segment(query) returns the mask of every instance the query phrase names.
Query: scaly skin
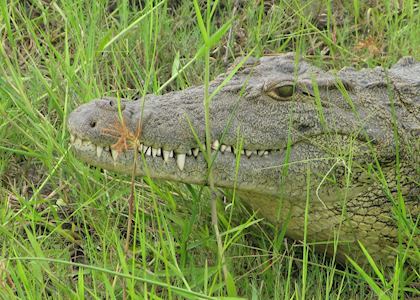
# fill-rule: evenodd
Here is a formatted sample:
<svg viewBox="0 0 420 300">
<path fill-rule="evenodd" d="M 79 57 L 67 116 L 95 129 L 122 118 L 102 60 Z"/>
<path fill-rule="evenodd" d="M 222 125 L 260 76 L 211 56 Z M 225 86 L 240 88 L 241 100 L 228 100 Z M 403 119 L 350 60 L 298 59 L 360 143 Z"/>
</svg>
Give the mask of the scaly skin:
<svg viewBox="0 0 420 300">
<path fill-rule="evenodd" d="M 336 257 L 343 260 L 346 254 L 363 263 L 363 257 L 357 242 L 361 242 L 373 257 L 387 264 L 394 256 L 398 233 L 396 219 L 397 214 L 405 215 L 408 225 L 400 229 L 400 233 L 414 232 L 414 242 L 418 244 L 418 229 L 412 227 L 419 215 L 420 63 L 405 57 L 389 70 L 379 68 L 357 71 L 348 67 L 336 73 L 325 72 L 301 60 L 296 60 L 293 54 L 249 60 L 217 94 L 212 100 L 210 107 L 210 120 L 215 160 L 212 166 L 214 184 L 219 187 L 236 188 L 243 201 L 269 220 L 287 226 L 287 235 L 295 239 L 303 239 L 305 205 L 308 196 L 309 206 L 307 240 L 332 253 L 334 238 L 339 240 Z M 121 113 L 126 129 L 133 134 L 141 127 L 138 151 L 137 175 L 145 175 L 145 164 L 152 178 L 207 185 L 207 164 L 197 142 L 205 142 L 205 128 L 203 102 L 203 85 L 159 96 L 149 95 L 142 101 L 122 101 Z M 119 121 L 117 100 L 104 98 L 80 106 L 69 116 L 68 125 L 76 155 L 87 163 L 117 172 L 131 173 L 135 157 L 133 147 L 123 148 L 124 134 L 112 134 Z M 226 75 L 223 74 L 210 84 L 210 93 L 221 84 Z M 236 174 L 237 153 L 245 149 L 239 157 L 239 166 Z M 400 162 L 396 162 L 397 148 Z"/>
</svg>

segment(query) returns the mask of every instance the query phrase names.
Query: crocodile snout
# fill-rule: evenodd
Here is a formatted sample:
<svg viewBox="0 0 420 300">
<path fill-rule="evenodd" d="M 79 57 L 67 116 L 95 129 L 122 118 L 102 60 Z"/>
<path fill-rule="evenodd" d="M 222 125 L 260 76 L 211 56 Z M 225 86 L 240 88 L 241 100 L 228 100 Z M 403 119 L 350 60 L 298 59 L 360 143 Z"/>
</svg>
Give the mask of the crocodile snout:
<svg viewBox="0 0 420 300">
<path fill-rule="evenodd" d="M 70 114 L 68 120 L 68 127 L 71 135 L 82 140 L 86 140 L 99 145 L 109 145 L 115 143 L 120 135 L 122 122 L 121 117 L 124 121 L 124 126 L 127 126 L 130 131 L 134 131 L 135 127 L 134 123 L 133 116 L 130 110 L 126 108 L 126 103 L 123 101 L 119 102 L 115 99 L 107 98 L 103 98 L 82 105 Z"/>
</svg>

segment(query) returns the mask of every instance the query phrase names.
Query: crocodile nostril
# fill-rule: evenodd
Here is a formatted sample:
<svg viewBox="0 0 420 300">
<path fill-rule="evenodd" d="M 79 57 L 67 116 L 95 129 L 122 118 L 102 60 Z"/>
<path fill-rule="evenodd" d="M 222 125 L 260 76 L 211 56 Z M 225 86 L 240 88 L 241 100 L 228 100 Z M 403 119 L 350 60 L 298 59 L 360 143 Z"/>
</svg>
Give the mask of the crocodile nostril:
<svg viewBox="0 0 420 300">
<path fill-rule="evenodd" d="M 91 121 L 90 124 L 91 129 L 92 128 L 96 127 L 96 121 Z"/>
</svg>

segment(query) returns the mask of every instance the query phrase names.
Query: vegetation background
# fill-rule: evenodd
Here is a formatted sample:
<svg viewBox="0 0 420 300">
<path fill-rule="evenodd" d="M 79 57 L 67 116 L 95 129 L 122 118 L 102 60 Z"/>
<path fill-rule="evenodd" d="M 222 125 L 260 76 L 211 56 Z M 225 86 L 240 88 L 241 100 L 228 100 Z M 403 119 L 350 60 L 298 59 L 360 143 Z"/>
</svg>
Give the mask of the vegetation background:
<svg viewBox="0 0 420 300">
<path fill-rule="evenodd" d="M 133 98 L 144 93 L 161 93 L 203 83 L 205 64 L 204 40 L 199 26 L 195 4 L 207 22 L 211 79 L 236 58 L 253 50 L 255 56 L 294 51 L 325 69 L 338 69 L 344 66 L 364 67 L 389 66 L 407 54 L 420 60 L 420 7 L 417 0 L 351 1 L 299 0 L 157 1 L 116 0 L 112 1 L 0 0 L 0 299 L 7 299 L 142 299 L 212 299 L 216 297 L 258 299 L 395 299 L 420 297 L 419 288 L 420 275 L 414 266 L 398 264 L 387 272 L 367 266 L 360 270 L 350 265 L 338 266 L 328 258 L 310 251 L 309 257 L 302 257 L 303 243 L 284 240 L 279 229 L 256 218 L 238 203 L 231 205 L 219 204 L 219 221 L 227 258 L 228 278 L 223 278 L 209 212 L 209 197 L 207 188 L 139 179 L 136 183 L 134 225 L 128 254 L 124 249 L 131 178 L 90 167 L 78 161 L 69 150 L 69 138 L 65 122 L 69 112 L 80 104 L 105 95 Z"/>
</svg>

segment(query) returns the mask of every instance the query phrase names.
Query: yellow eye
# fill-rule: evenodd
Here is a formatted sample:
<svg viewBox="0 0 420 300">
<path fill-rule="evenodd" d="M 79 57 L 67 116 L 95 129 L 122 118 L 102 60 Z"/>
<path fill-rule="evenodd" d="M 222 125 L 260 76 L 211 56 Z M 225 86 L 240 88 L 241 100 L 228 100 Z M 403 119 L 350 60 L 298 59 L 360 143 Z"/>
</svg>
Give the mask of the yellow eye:
<svg viewBox="0 0 420 300">
<path fill-rule="evenodd" d="M 278 100 L 282 100 L 288 98 L 289 98 L 294 95 L 295 90 L 295 86 L 293 85 L 284 85 L 282 86 L 278 86 L 270 90 L 267 94 L 271 97 Z"/>
</svg>

